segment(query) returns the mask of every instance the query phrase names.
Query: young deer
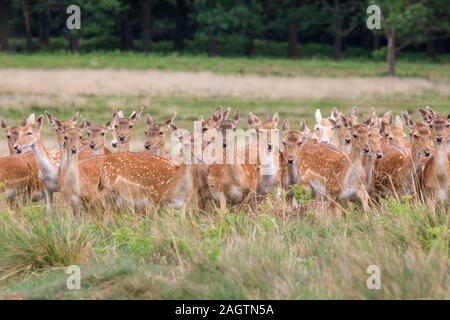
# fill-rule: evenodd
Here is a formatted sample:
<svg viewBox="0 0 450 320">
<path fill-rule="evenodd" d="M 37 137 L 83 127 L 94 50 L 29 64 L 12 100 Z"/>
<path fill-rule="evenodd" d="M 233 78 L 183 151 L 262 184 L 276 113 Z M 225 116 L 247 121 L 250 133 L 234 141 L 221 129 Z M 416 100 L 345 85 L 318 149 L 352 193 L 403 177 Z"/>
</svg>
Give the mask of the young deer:
<svg viewBox="0 0 450 320">
<path fill-rule="evenodd" d="M 307 140 L 302 144 L 304 131 L 293 132 L 285 130 L 283 139 L 284 151 L 283 157 L 284 161 L 285 184 L 289 185 L 297 183 L 310 185 L 320 206 L 323 206 L 324 197 L 330 199 L 332 203 L 338 199 L 345 203 L 351 200 L 358 200 L 362 205 L 364 210 L 368 210 L 368 196 L 364 186 L 365 178 L 365 172 L 362 163 L 363 156 L 369 152 L 369 130 L 366 123 L 354 125 L 351 129 L 352 139 L 350 155 L 348 155 L 331 145 L 327 144 L 322 144 Z"/>
<path fill-rule="evenodd" d="M 387 111 L 389 112 L 385 113 L 381 119 L 380 128 L 380 133 L 382 136 L 382 144 L 383 148 L 389 146 L 405 147 L 405 143 L 404 141 L 406 136 L 403 130 L 404 124 L 403 126 L 403 121 L 401 117 L 397 115 L 395 118 L 395 122 L 394 127 L 391 127 L 392 117 L 392 111 Z"/>
<path fill-rule="evenodd" d="M 376 162 L 376 188 L 378 193 L 382 196 L 394 192 L 411 195 L 417 189 L 418 185 L 417 174 L 422 170 L 422 160 L 424 156 L 428 157 L 430 153 L 431 135 L 429 126 L 422 123 L 414 123 L 409 115 L 405 110 L 402 114 L 404 120 L 410 131 L 410 139 L 409 148 L 400 146 L 394 144 L 383 147 L 383 158 Z"/>
<path fill-rule="evenodd" d="M 434 210 L 436 203 L 445 205 L 449 203 L 450 195 L 450 155 L 448 152 L 448 148 L 450 133 L 450 114 L 445 118 L 439 117 L 435 115 L 430 123 L 432 137 L 435 148 L 434 155 L 426 162 L 423 172 L 423 182 L 426 200 L 428 205 Z"/>
<path fill-rule="evenodd" d="M 111 151 L 105 147 L 106 138 L 106 134 L 112 130 L 112 120 L 108 121 L 105 125 L 96 124 L 98 125 L 92 125 L 87 119 L 83 119 L 83 120 L 79 128 L 86 129 L 87 133 L 86 145 L 91 149 L 91 155 L 96 156 L 102 154 L 107 154 L 105 155 L 111 154 Z M 82 155 L 81 158 L 85 158 Z M 82 141 L 79 142 L 82 144 Z M 79 146 L 82 147 L 82 145 Z"/>
<path fill-rule="evenodd" d="M 145 132 L 146 139 L 147 139 L 144 145 L 145 150 L 151 154 L 165 158 L 170 158 L 165 149 L 166 137 L 166 133 L 170 130 L 177 130 L 176 126 L 173 123 L 175 118 L 175 114 L 162 123 L 155 123 L 153 119 L 150 114 L 147 114 L 146 120 L 147 124 L 147 128 Z"/>
<path fill-rule="evenodd" d="M 330 123 L 329 119 L 323 119 L 321 113 L 320 109 L 317 109 L 315 113 L 315 118 L 316 122 L 314 126 L 314 131 L 313 133 L 314 137 L 318 142 L 323 143 L 327 143 L 331 144 L 333 142 L 334 132 L 334 127 L 332 123 Z"/>
<path fill-rule="evenodd" d="M 4 130 L 6 134 L 7 141 L 9 152 L 10 155 L 17 154 L 17 153 L 14 149 L 14 145 L 18 137 L 19 133 L 18 127 L 9 127 L 3 119 L 1 121 L 1 126 Z M 23 125 L 26 121 L 27 120 L 23 119 L 22 120 L 20 125 Z"/>
<path fill-rule="evenodd" d="M 133 111 L 130 116 L 131 117 L 125 118 L 122 111 L 113 110 L 113 114 L 112 118 L 113 124 L 112 136 L 113 134 L 112 145 L 118 152 L 129 151 L 130 149 L 130 144 L 132 136 L 132 129 L 135 123 L 140 117 L 143 110 L 143 106 L 139 112 Z"/>
<path fill-rule="evenodd" d="M 225 209 L 227 204 L 234 205 L 241 204 L 247 200 L 250 194 L 256 192 L 258 183 L 257 170 L 257 165 L 253 164 L 242 164 L 238 156 L 234 140 L 234 131 L 239 118 L 238 108 L 230 121 L 225 117 L 218 122 L 217 129 L 221 134 L 221 138 L 219 142 L 222 147 L 223 155 L 216 155 L 216 157 L 223 156 L 221 161 L 215 161 L 208 167 L 207 180 L 210 192 L 215 202 L 218 203 L 221 210 Z M 231 163 L 229 163 L 229 155 L 231 155 Z M 233 142 L 227 140 L 233 138 Z"/>
<path fill-rule="evenodd" d="M 27 147 L 30 147 L 35 159 L 37 166 L 39 180 L 45 193 L 46 205 L 46 213 L 52 213 L 53 193 L 59 191 L 58 176 L 59 167 L 50 159 L 49 154 L 42 141 L 41 132 L 43 121 L 43 116 L 41 115 L 35 119 L 34 113 L 28 119 L 26 124 L 19 129 L 19 136 L 13 148 L 19 151 Z"/>
<path fill-rule="evenodd" d="M 63 136 L 64 140 L 63 145 L 64 150 L 67 155 L 65 170 L 61 172 L 59 177 L 61 194 L 67 205 L 69 205 L 73 213 L 82 205 L 87 208 L 94 203 L 99 203 L 100 194 L 98 189 L 101 176 L 100 174 L 102 165 L 105 158 L 104 154 L 93 156 L 85 160 L 80 160 L 79 154 L 82 147 L 82 128 L 70 128 L 65 131 Z"/>
<path fill-rule="evenodd" d="M 177 209 L 183 208 L 192 194 L 192 157 L 192 149 L 191 136 L 187 135 L 179 134 L 179 140 L 182 145 L 183 151 L 183 157 L 186 157 L 180 165 L 176 165 L 169 160 L 145 153 L 119 152 L 106 157 L 103 163 L 101 173 L 101 188 L 106 190 L 109 195 L 115 195 L 121 200 L 131 204 L 135 207 L 140 208 L 145 208 L 149 202 L 157 204 L 164 202 L 168 202 L 170 207 Z"/>
</svg>

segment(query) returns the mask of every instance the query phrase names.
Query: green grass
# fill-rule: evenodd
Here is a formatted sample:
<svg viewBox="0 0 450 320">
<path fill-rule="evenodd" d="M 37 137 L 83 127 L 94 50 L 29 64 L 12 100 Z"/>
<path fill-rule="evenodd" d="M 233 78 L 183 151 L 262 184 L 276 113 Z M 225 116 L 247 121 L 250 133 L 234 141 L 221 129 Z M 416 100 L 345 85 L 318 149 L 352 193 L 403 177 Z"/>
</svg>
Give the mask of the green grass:
<svg viewBox="0 0 450 320">
<path fill-rule="evenodd" d="M 190 211 L 184 212 L 169 211 L 151 212 L 146 216 L 131 214 L 115 215 L 104 213 L 69 218 L 60 212 L 49 218 L 44 218 L 39 207 L 17 216 L 2 212 L 0 226 L 0 296 L 18 295 L 27 298 L 49 298 L 64 299 L 83 298 L 120 299 L 124 298 L 181 299 L 311 299 L 316 298 L 383 299 L 450 298 L 449 221 L 447 214 L 432 214 L 421 206 L 387 200 L 366 215 L 352 210 L 342 217 L 317 218 L 309 211 L 298 214 L 289 211 L 281 204 L 270 203 L 253 216 L 239 211 L 220 214 L 200 215 Z M 81 266 L 81 290 L 66 290 L 66 275 L 61 268 L 73 264 Z M 366 286 L 366 270 L 369 265 L 378 265 L 381 270 L 381 290 L 369 290 Z"/>
<path fill-rule="evenodd" d="M 343 77 L 353 76 L 358 77 L 381 76 L 385 75 L 386 67 L 384 61 L 378 61 L 368 58 L 355 58 L 347 59 L 337 62 L 328 58 L 308 58 L 296 60 L 281 58 L 270 58 L 258 57 L 254 58 L 230 57 L 218 57 L 210 58 L 205 55 L 194 55 L 186 54 L 182 55 L 157 53 L 147 54 L 132 52 L 95 52 L 79 54 L 72 54 L 65 52 L 59 52 L 24 54 L 19 53 L 7 54 L 0 54 L 0 68 L 52 69 L 73 68 L 152 69 L 182 71 L 206 71 L 224 74 L 252 74 L 278 76 L 312 76 Z M 398 77 L 420 77 L 430 79 L 437 79 L 448 78 L 450 73 L 450 58 L 442 55 L 440 63 L 424 60 L 399 59 L 397 66 Z"/>
</svg>

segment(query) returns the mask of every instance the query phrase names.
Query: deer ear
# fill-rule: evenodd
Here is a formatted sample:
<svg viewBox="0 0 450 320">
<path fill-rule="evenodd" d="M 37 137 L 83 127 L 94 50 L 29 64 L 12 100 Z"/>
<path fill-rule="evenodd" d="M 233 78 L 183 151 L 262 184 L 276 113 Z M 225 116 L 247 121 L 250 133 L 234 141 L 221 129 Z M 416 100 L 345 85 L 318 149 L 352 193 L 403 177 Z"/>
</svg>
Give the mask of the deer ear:
<svg viewBox="0 0 450 320">
<path fill-rule="evenodd" d="M 222 107 L 220 106 L 219 108 L 218 106 L 214 112 L 212 112 L 212 117 L 213 121 L 217 122 L 221 120 L 222 118 Z"/>
<path fill-rule="evenodd" d="M 36 129 L 40 131 L 42 128 L 43 120 L 43 116 L 41 115 L 39 115 L 36 120 L 35 125 L 36 123 Z"/>
<path fill-rule="evenodd" d="M 179 129 L 173 124 L 170 124 L 169 126 L 171 130 L 175 131 Z"/>
<path fill-rule="evenodd" d="M 358 107 L 354 106 L 355 107 L 352 107 L 351 111 L 351 115 L 350 115 L 351 117 L 356 119 L 358 116 Z"/>
<path fill-rule="evenodd" d="M 300 124 L 299 129 L 300 132 L 304 132 L 307 131 L 306 125 L 304 120 L 301 120 Z"/>
<path fill-rule="evenodd" d="M 405 112 L 402 112 L 402 117 L 405 123 L 408 128 L 412 128 L 414 125 L 414 124 L 408 112 L 407 111 L 403 111 Z"/>
<path fill-rule="evenodd" d="M 8 127 L 6 123 L 5 123 L 3 119 L 1 121 L 1 126 L 3 129 L 7 129 Z"/>
<path fill-rule="evenodd" d="M 272 120 L 275 124 L 275 126 L 277 126 L 279 122 L 279 116 L 278 112 L 277 112 L 273 115 Z"/>
<path fill-rule="evenodd" d="M 55 119 L 48 111 L 44 111 L 44 115 L 45 114 L 48 121 L 50 125 L 55 126 Z"/>
<path fill-rule="evenodd" d="M 255 128 L 259 126 L 261 122 L 261 120 L 251 112 L 249 112 L 248 117 L 248 124 L 249 124 L 251 128 Z"/>
<path fill-rule="evenodd" d="M 337 122 L 334 118 L 330 117 L 329 119 L 328 117 L 328 121 L 333 125 L 331 126 L 336 127 L 338 123 Z"/>
<path fill-rule="evenodd" d="M 418 110 L 420 114 L 423 121 L 423 122 L 427 123 L 431 123 L 432 119 L 432 117 L 428 110 L 422 109 L 419 108 Z"/>
<path fill-rule="evenodd" d="M 400 116 L 396 115 L 395 120 L 395 127 L 399 128 L 403 130 L 403 123 L 404 125 L 402 118 Z"/>
<path fill-rule="evenodd" d="M 315 117 L 316 123 L 319 123 L 322 119 L 321 113 L 320 109 L 317 109 L 315 113 Z"/>
<path fill-rule="evenodd" d="M 290 130 L 290 127 L 288 119 L 285 119 L 283 123 L 282 128 L 283 132 L 286 132 Z"/>
<path fill-rule="evenodd" d="M 147 114 L 146 117 L 146 121 L 147 125 L 149 125 L 153 124 L 153 119 L 151 115 L 149 114 Z"/>
<path fill-rule="evenodd" d="M 23 116 L 20 121 L 20 127 L 24 127 L 27 123 L 27 121 Z"/>
<path fill-rule="evenodd" d="M 437 113 L 431 108 L 428 106 L 426 106 L 426 110 L 428 111 L 430 115 L 433 119 L 438 117 Z"/>
<path fill-rule="evenodd" d="M 382 118 L 382 121 L 389 125 L 391 124 L 392 118 L 392 111 L 389 111 L 385 113 Z"/>
<path fill-rule="evenodd" d="M 373 118 L 371 117 L 370 117 L 364 121 L 363 124 L 367 124 L 365 125 L 370 126 L 374 124 Z"/>
<path fill-rule="evenodd" d="M 72 116 L 72 118 L 70 120 L 74 126 L 76 125 L 78 118 L 78 112 L 76 112 L 76 114 Z"/>
<path fill-rule="evenodd" d="M 222 114 L 221 120 L 226 120 L 228 117 L 231 111 L 231 108 L 228 108 L 224 110 Z"/>
<path fill-rule="evenodd" d="M 32 115 L 31 113 L 27 119 L 27 123 L 34 124 L 35 122 L 35 114 L 33 113 Z"/>
<path fill-rule="evenodd" d="M 239 113 L 239 108 L 237 108 L 232 118 L 232 122 L 236 125 L 238 123 L 239 117 L 240 116 Z"/>
<path fill-rule="evenodd" d="M 168 126 L 173 124 L 176 116 L 176 112 L 175 114 L 173 114 L 170 118 L 165 121 L 165 124 Z"/>
<path fill-rule="evenodd" d="M 335 119 L 337 119 L 339 117 L 339 113 L 336 107 L 333 107 L 330 118 Z"/>
<path fill-rule="evenodd" d="M 198 121 L 204 122 L 204 118 L 201 114 L 198 118 Z"/>
<path fill-rule="evenodd" d="M 340 116 L 341 118 L 342 124 L 345 126 L 343 127 L 349 128 L 351 127 L 351 123 L 350 122 L 346 117 L 341 114 Z"/>
</svg>

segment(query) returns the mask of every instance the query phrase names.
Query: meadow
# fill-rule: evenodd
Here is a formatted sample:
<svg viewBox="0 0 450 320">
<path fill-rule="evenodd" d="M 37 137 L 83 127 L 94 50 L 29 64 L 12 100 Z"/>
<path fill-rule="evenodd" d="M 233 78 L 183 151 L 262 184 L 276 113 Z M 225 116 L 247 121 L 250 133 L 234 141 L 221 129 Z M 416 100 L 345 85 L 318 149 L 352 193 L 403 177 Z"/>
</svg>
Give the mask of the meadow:
<svg viewBox="0 0 450 320">
<path fill-rule="evenodd" d="M 440 211 L 434 213 L 407 197 L 384 199 L 367 213 L 354 205 L 341 214 L 318 216 L 312 209 L 309 195 L 300 189 L 295 193 L 301 209 L 293 210 L 283 201 L 270 197 L 260 205 L 255 215 L 240 211 L 200 213 L 190 208 L 180 212 L 163 207 L 139 214 L 132 212 L 88 212 L 72 217 L 59 206 L 52 216 L 44 216 L 42 202 L 32 204 L 17 212 L 10 212 L 0 201 L 0 298 L 51 299 L 321 299 L 450 299 L 450 224 L 448 212 Z M 450 111 L 449 87 L 450 65 L 445 55 L 440 62 L 405 59 L 398 62 L 399 83 L 404 86 L 399 92 L 384 84 L 382 91 L 363 94 L 351 87 L 338 96 L 323 85 L 324 94 L 319 98 L 308 96 L 259 97 L 232 94 L 224 88 L 224 94 L 178 94 L 174 92 L 127 92 L 121 95 L 110 92 L 53 92 L 51 88 L 34 91 L 14 86 L 0 88 L 0 117 L 11 124 L 17 124 L 19 117 L 47 110 L 63 120 L 77 111 L 95 124 L 110 120 L 112 108 L 117 107 L 128 113 L 142 105 L 158 122 L 177 111 L 176 126 L 191 129 L 193 121 L 201 114 L 205 116 L 218 105 L 239 107 L 241 111 L 240 127 L 247 128 L 246 113 L 251 111 L 261 116 L 278 111 L 282 120 L 288 118 L 293 126 L 303 118 L 312 127 L 314 110 L 319 107 L 325 115 L 334 107 L 346 112 L 356 104 L 362 114 L 374 106 L 378 112 L 407 110 L 417 118 L 416 108 L 429 105 L 439 112 Z M 274 83 L 298 77 L 321 78 L 324 82 L 336 78 L 346 89 L 346 81 L 371 77 L 381 86 L 385 64 L 369 58 L 336 62 L 325 59 L 302 59 L 297 61 L 259 57 L 252 59 L 228 57 L 208 58 L 203 56 L 97 52 L 77 55 L 58 53 L 14 54 L 0 54 L 0 72 L 82 70 L 149 70 L 190 72 L 194 83 L 198 72 L 207 72 L 225 77 L 246 75 L 268 78 Z M 81 266 L 81 290 L 67 290 L 64 267 L 75 264 Z M 369 265 L 378 265 L 381 271 L 381 290 L 369 290 L 366 285 Z M 142 150 L 144 136 L 145 120 L 139 119 L 134 129 L 134 150 Z M 53 131 L 45 121 L 43 134 L 49 147 L 55 145 Z M 0 140 L 1 155 L 6 155 L 5 139 Z M 423 87 L 417 88 L 410 81 L 427 81 Z M 2 79 L 9 86 L 14 80 Z"/>
</svg>

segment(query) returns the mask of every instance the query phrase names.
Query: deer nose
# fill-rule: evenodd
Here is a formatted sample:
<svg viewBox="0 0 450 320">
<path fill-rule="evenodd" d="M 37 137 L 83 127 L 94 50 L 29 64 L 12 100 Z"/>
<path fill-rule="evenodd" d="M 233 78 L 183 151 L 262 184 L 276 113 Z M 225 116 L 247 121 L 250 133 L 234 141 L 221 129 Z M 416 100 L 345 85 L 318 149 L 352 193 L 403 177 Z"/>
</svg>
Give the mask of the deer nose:
<svg viewBox="0 0 450 320">
<path fill-rule="evenodd" d="M 273 145 L 271 144 L 267 144 L 267 147 L 268 151 L 271 151 L 273 147 Z"/>
<path fill-rule="evenodd" d="M 443 142 L 443 137 L 441 136 L 437 136 L 436 138 L 436 142 L 441 143 Z"/>
<path fill-rule="evenodd" d="M 289 159 L 286 161 L 290 164 L 293 164 L 294 163 L 294 159 Z"/>
<path fill-rule="evenodd" d="M 15 149 L 17 153 L 21 153 L 22 151 L 22 150 L 17 143 L 16 145 L 15 143 L 14 147 L 14 151 Z"/>
<path fill-rule="evenodd" d="M 95 148 L 96 144 L 94 143 L 90 143 L 90 148 L 93 149 Z"/>
<path fill-rule="evenodd" d="M 327 140 L 323 139 L 325 140 L 320 140 L 320 143 L 328 143 L 328 140 Z"/>
<path fill-rule="evenodd" d="M 369 151 L 370 151 L 368 146 L 365 146 L 363 149 L 365 153 L 369 153 Z"/>
<path fill-rule="evenodd" d="M 125 136 L 119 136 L 119 140 L 123 142 L 125 140 Z"/>
<path fill-rule="evenodd" d="M 381 159 L 383 157 L 383 153 L 381 152 L 377 152 L 376 154 L 376 158 L 379 159 Z"/>
<path fill-rule="evenodd" d="M 145 142 L 144 147 L 147 151 L 148 150 L 152 147 L 151 146 L 149 142 Z"/>
<path fill-rule="evenodd" d="M 112 145 L 115 149 L 117 146 L 117 142 L 112 142 Z"/>
<path fill-rule="evenodd" d="M 425 157 L 429 157 L 431 154 L 432 153 L 428 150 L 425 150 L 424 153 Z"/>
<path fill-rule="evenodd" d="M 345 143 L 350 144 L 351 143 L 351 139 L 349 138 L 345 138 Z"/>
<path fill-rule="evenodd" d="M 75 154 L 77 152 L 77 148 L 73 147 L 71 149 L 72 154 Z"/>
<path fill-rule="evenodd" d="M 223 148 L 226 148 L 227 144 L 226 142 L 223 142 Z"/>
</svg>

